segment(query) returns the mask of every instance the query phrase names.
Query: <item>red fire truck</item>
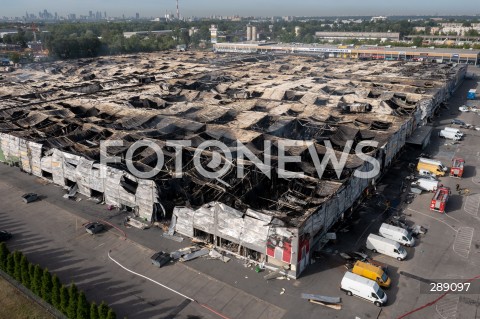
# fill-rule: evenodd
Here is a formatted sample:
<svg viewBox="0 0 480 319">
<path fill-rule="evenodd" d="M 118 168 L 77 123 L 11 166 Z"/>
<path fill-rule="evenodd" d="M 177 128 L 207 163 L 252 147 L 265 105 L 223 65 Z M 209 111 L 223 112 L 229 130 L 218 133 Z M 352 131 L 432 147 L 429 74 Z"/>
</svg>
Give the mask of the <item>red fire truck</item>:
<svg viewBox="0 0 480 319">
<path fill-rule="evenodd" d="M 450 193 L 451 193 L 449 188 L 447 187 L 439 187 L 436 191 L 432 199 L 430 206 L 430 210 L 437 211 L 441 213 L 445 213 L 446 204 L 448 200 Z"/>
<path fill-rule="evenodd" d="M 461 158 L 455 158 L 452 160 L 452 164 L 450 172 L 450 176 L 453 177 L 461 178 L 463 174 L 464 170 L 465 161 Z"/>
</svg>

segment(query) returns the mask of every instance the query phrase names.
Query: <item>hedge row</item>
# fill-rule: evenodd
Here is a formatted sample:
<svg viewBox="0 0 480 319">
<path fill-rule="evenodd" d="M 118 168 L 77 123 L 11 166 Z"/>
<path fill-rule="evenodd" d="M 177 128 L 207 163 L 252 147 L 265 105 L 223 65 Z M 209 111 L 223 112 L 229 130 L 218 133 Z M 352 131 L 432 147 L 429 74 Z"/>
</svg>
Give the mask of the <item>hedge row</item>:
<svg viewBox="0 0 480 319">
<path fill-rule="evenodd" d="M 95 302 L 89 303 L 83 291 L 79 291 L 73 282 L 68 287 L 62 284 L 56 275 L 51 275 L 47 268 L 43 269 L 38 265 L 35 265 L 28 261 L 25 255 L 18 251 L 10 252 L 3 241 L 0 245 L 0 269 L 7 273 L 17 281 L 67 316 L 70 319 L 116 319 L 116 313 L 103 302 L 98 307 Z"/>
</svg>

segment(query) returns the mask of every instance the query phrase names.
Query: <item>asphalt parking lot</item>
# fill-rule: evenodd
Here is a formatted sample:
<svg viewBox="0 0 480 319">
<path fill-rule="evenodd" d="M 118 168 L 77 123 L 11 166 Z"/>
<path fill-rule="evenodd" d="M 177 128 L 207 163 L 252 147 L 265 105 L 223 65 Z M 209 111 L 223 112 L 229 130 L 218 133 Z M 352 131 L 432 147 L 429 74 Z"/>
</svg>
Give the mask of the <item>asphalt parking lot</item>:
<svg viewBox="0 0 480 319">
<path fill-rule="evenodd" d="M 377 188 L 381 195 L 373 198 L 354 213 L 346 223 L 348 231 L 337 233 L 338 243 L 329 246 L 298 280 L 263 280 L 264 273 L 257 274 L 253 269 L 234 259 L 225 264 L 217 260 L 197 259 L 187 263 L 176 263 L 160 269 L 152 267 L 149 258 L 156 250 L 172 251 L 191 244 L 186 240 L 181 243 L 162 238 L 160 228 L 143 230 L 123 228 L 124 212 L 112 211 L 85 199 L 79 202 L 63 199 L 63 189 L 7 166 L 0 164 L 0 229 L 10 230 L 16 236 L 8 243 L 10 248 L 24 251 L 29 259 L 57 273 L 64 282 L 76 281 L 89 298 L 110 303 L 120 317 L 137 318 L 220 318 L 199 304 L 203 304 L 230 318 L 395 318 L 436 299 L 438 295 L 420 294 L 420 282 L 430 279 L 467 279 L 480 274 L 480 178 L 475 172 L 480 160 L 479 132 L 469 129 L 464 140 L 454 145 L 433 135 L 431 144 L 426 151 L 448 166 L 453 156 L 462 156 L 466 161 L 465 177 L 460 180 L 444 176 L 440 181 L 453 190 L 445 215 L 428 210 L 432 193 L 422 194 L 407 206 L 400 197 L 403 179 L 408 173 L 404 166 L 415 159 L 415 154 L 408 151 L 399 157 Z M 340 281 L 346 269 L 337 252 L 361 249 L 369 233 L 377 231 L 380 224 L 394 212 L 407 214 L 410 221 L 428 228 L 428 233 L 419 240 L 415 247 L 409 248 L 407 260 L 401 262 L 378 254 L 374 258 L 389 265 L 389 274 L 394 282 L 387 292 L 389 300 L 386 307 L 380 308 L 357 298 L 345 296 L 339 289 Z M 407 318 L 479 318 L 480 295 L 476 294 L 450 295 L 412 315 Z M 440 127 L 448 124 L 452 118 L 459 118 L 468 123 L 480 125 L 480 116 L 472 113 L 460 113 L 457 108 L 464 104 L 467 90 L 476 85 L 476 81 L 466 81 L 449 103 L 450 110 L 443 110 L 435 124 Z M 332 310 L 300 299 L 300 293 L 311 293 L 342 297 L 343 310 Z M 86 233 L 82 226 L 87 220 L 106 220 L 119 228 L 93 236 Z M 20 195 L 27 192 L 37 192 L 43 200 L 27 205 L 21 202 Z M 109 250 L 112 258 L 125 267 L 156 281 L 156 283 L 128 272 L 108 257 Z M 469 195 L 460 195 L 454 191 L 457 183 L 470 190 Z M 157 284 L 163 284 L 199 302 L 193 302 Z M 387 198 L 392 204 L 392 209 L 385 209 L 384 203 Z M 122 231 L 128 236 L 125 240 Z"/>
</svg>

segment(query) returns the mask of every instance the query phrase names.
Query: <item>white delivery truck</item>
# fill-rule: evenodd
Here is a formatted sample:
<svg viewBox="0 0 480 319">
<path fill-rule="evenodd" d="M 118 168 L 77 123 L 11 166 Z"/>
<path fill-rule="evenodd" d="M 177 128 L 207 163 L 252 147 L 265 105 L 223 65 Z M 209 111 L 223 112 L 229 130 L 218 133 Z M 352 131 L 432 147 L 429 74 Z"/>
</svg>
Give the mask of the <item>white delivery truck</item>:
<svg viewBox="0 0 480 319">
<path fill-rule="evenodd" d="M 450 127 L 445 127 L 444 130 L 445 131 L 456 133 L 458 135 L 462 137 L 465 135 L 463 132 L 456 128 Z"/>
<path fill-rule="evenodd" d="M 367 239 L 366 243 L 366 247 L 374 252 L 378 252 L 392 257 L 400 261 L 403 260 L 407 257 L 407 253 L 405 249 L 396 241 L 373 234 L 370 234 Z"/>
<path fill-rule="evenodd" d="M 384 223 L 383 223 L 380 228 L 379 230 L 379 234 L 384 237 L 395 241 L 401 244 L 409 247 L 413 247 L 415 243 L 415 239 L 413 238 L 411 233 L 404 229 L 396 226 Z"/>
<path fill-rule="evenodd" d="M 435 191 L 438 187 L 439 183 L 438 180 L 436 180 L 432 178 L 420 178 L 416 181 L 414 183 L 413 181 L 411 185 L 419 188 L 423 190 L 431 192 Z"/>
<path fill-rule="evenodd" d="M 375 281 L 363 277 L 358 275 L 351 272 L 346 272 L 342 280 L 340 289 L 350 296 L 354 295 L 361 298 L 369 301 L 373 303 L 379 307 L 387 303 L 387 296 L 383 290 L 379 286 Z"/>
<path fill-rule="evenodd" d="M 439 133 L 439 135 L 441 138 L 450 139 L 456 141 L 457 141 L 461 140 L 461 136 L 454 132 L 447 131 L 443 130 L 442 129 Z"/>
</svg>

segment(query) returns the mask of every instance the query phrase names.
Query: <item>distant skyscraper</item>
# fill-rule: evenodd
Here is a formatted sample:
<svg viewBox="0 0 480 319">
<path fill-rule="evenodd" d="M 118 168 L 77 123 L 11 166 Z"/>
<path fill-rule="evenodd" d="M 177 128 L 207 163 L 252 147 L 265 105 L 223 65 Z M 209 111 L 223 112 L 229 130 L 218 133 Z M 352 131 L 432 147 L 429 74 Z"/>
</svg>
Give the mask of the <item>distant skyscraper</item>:
<svg viewBox="0 0 480 319">
<path fill-rule="evenodd" d="M 107 14 L 105 10 L 104 12 L 104 18 L 106 19 L 107 18 Z"/>
<path fill-rule="evenodd" d="M 136 13 L 136 19 L 138 20 L 140 17 L 139 13 Z"/>
<path fill-rule="evenodd" d="M 179 5 L 179 0 L 176 0 L 176 7 L 177 15 L 177 19 L 180 20 L 180 16 Z"/>
</svg>

